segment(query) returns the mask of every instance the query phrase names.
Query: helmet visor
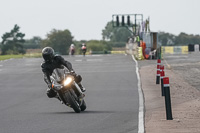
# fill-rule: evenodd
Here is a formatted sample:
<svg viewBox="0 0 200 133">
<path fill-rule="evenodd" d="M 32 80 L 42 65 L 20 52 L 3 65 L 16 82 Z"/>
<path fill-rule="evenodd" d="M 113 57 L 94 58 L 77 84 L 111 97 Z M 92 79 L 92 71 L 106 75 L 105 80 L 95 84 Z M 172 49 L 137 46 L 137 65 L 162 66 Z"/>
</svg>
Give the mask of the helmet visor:
<svg viewBox="0 0 200 133">
<path fill-rule="evenodd" d="M 49 61 L 53 60 L 52 59 L 52 56 L 48 54 L 44 54 L 43 57 L 46 62 Z"/>
</svg>

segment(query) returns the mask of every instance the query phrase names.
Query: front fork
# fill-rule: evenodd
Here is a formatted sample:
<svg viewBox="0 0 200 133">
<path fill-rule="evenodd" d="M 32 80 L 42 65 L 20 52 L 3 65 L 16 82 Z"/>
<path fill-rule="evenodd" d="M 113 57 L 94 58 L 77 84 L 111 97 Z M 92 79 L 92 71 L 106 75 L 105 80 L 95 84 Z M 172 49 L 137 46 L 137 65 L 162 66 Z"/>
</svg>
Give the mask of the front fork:
<svg viewBox="0 0 200 133">
<path fill-rule="evenodd" d="M 75 81 L 74 84 L 76 88 L 80 94 L 81 97 L 83 94 L 79 86 Z"/>
<path fill-rule="evenodd" d="M 79 100 L 81 101 L 82 96 L 84 95 L 81 90 L 78 84 L 74 81 L 74 83 L 69 87 L 72 89 L 74 89 L 74 92 L 79 94 L 75 94 L 79 97 L 76 98 L 80 98 Z M 65 100 L 68 100 L 63 97 L 63 93 L 66 93 L 64 91 L 66 90 L 58 89 L 57 91 L 59 95 L 59 96 L 65 104 L 66 104 L 69 102 Z M 78 100 L 79 99 L 77 99 L 77 100 Z"/>
</svg>

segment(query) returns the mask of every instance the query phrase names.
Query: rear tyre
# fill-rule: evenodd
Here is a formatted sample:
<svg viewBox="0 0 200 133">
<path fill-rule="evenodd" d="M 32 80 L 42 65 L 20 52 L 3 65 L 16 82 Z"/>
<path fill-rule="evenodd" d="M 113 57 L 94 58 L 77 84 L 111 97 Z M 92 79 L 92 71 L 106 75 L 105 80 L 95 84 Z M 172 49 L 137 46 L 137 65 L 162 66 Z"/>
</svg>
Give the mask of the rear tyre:
<svg viewBox="0 0 200 133">
<path fill-rule="evenodd" d="M 69 91 L 65 93 L 65 94 L 67 98 L 67 100 L 73 109 L 76 113 L 80 113 L 81 112 L 81 108 L 80 108 L 78 103 L 75 99 L 71 94 Z"/>
<path fill-rule="evenodd" d="M 71 55 L 75 55 L 73 54 L 75 53 L 73 49 L 71 52 Z"/>
</svg>

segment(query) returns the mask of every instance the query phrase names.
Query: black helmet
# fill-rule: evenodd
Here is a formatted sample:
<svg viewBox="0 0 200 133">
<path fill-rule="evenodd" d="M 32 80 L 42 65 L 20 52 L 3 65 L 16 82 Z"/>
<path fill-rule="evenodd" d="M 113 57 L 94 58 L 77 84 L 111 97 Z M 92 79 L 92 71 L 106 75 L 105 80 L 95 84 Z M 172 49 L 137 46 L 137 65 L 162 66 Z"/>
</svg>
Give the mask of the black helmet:
<svg viewBox="0 0 200 133">
<path fill-rule="evenodd" d="M 53 48 L 49 47 L 45 47 L 44 49 L 43 47 L 42 54 L 42 55 L 45 61 L 47 62 L 52 60 L 54 56 L 54 52 Z"/>
</svg>

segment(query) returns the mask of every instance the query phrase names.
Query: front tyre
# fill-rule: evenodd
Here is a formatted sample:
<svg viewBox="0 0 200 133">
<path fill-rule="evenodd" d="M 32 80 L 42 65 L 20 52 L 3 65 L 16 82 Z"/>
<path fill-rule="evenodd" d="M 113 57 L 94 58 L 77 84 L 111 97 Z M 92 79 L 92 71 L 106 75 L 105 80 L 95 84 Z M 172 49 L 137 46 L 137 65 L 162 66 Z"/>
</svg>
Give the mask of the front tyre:
<svg viewBox="0 0 200 133">
<path fill-rule="evenodd" d="M 80 113 L 81 112 L 81 108 L 80 108 L 78 103 L 73 96 L 72 94 L 71 96 L 71 93 L 69 91 L 65 93 L 65 94 L 67 98 L 67 100 L 73 109 L 76 113 Z"/>
<path fill-rule="evenodd" d="M 82 112 L 83 111 L 86 109 L 86 104 L 83 98 L 82 105 L 80 107 Z"/>
</svg>

